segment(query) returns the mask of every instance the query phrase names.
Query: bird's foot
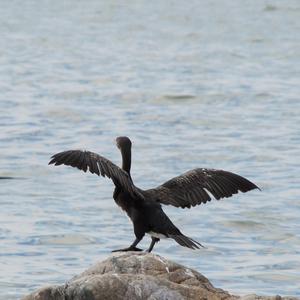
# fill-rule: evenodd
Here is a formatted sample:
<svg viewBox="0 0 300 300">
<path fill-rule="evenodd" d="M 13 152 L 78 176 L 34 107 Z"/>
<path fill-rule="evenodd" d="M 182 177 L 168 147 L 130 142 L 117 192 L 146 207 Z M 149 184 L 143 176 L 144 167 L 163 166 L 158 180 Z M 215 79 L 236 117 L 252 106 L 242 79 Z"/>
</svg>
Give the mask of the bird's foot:
<svg viewBox="0 0 300 300">
<path fill-rule="evenodd" d="M 115 250 L 111 251 L 113 252 L 119 252 L 134 251 L 143 251 L 142 249 L 135 247 L 130 247 L 121 249 Z"/>
<path fill-rule="evenodd" d="M 142 251 L 144 250 L 136 247 L 132 247 L 134 248 L 131 248 L 127 251 Z"/>
</svg>

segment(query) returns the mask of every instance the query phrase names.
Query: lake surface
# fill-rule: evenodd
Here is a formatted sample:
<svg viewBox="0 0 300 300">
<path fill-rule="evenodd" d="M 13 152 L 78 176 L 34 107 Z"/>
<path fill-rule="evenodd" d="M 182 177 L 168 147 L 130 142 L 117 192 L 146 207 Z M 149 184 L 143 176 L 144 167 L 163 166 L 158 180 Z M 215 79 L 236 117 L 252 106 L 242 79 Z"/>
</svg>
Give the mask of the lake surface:
<svg viewBox="0 0 300 300">
<path fill-rule="evenodd" d="M 299 0 L 273 1 L 269 0 L 239 1 L 191 1 L 183 3 L 172 1 L 67 1 L 8 1 L 0 8 L 0 176 L 12 176 L 18 179 L 0 181 L 0 299 L 17 299 L 35 289 L 48 284 L 61 284 L 97 261 L 105 259 L 113 249 L 129 246 L 134 237 L 131 224 L 112 199 L 113 184 L 108 180 L 64 166 L 55 168 L 47 165 L 51 155 L 64 150 L 82 148 L 97 152 L 119 164 L 120 154 L 114 143 L 115 136 L 128 135 L 133 141 L 133 179 L 140 188 L 151 188 L 194 167 L 217 168 L 235 172 L 247 177 L 261 187 L 262 192 L 254 191 L 186 210 L 166 207 L 169 216 L 183 232 L 205 245 L 205 249 L 194 251 L 181 247 L 171 240 L 162 240 L 153 252 L 196 269 L 210 279 L 214 285 L 236 294 L 276 294 L 300 296 L 300 182 L 299 178 L 300 164 L 300 4 Z M 148 247 L 150 240 L 146 237 L 140 245 L 144 248 Z"/>
</svg>

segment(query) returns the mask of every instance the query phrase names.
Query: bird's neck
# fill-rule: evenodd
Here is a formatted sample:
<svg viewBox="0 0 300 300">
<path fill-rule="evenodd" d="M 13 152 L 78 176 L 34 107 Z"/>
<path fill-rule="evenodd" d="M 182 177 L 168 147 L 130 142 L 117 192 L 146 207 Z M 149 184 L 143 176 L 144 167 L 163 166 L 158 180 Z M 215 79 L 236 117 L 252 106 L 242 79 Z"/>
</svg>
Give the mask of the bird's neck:
<svg viewBox="0 0 300 300">
<path fill-rule="evenodd" d="M 131 149 L 129 148 L 122 151 L 122 169 L 128 173 L 129 174 L 130 174 L 131 162 Z"/>
</svg>

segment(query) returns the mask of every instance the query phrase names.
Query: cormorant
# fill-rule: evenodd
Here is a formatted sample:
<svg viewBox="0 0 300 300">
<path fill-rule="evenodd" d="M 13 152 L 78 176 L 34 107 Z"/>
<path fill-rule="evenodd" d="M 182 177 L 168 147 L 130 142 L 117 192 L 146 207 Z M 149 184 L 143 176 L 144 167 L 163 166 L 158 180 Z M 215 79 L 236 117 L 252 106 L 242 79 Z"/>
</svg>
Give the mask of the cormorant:
<svg viewBox="0 0 300 300">
<path fill-rule="evenodd" d="M 94 174 L 105 176 L 111 179 L 115 186 L 113 197 L 117 205 L 121 207 L 127 214 L 133 223 L 134 232 L 136 239 L 129 247 L 114 251 L 141 251 L 137 246 L 146 233 L 150 235 L 152 240 L 147 252 L 151 252 L 155 244 L 162 238 L 173 238 L 179 245 L 193 249 L 198 249 L 203 246 L 196 241 L 182 234 L 180 230 L 175 226 L 162 209 L 161 204 L 184 208 L 188 208 L 211 200 L 211 195 L 218 199 L 230 197 L 240 191 L 244 193 L 253 189 L 259 189 L 256 185 L 245 178 L 236 174 L 227 171 L 211 169 L 201 168 L 194 169 L 174 178 L 155 188 L 146 190 L 142 190 L 135 186 L 132 180 L 130 172 L 131 164 L 131 149 L 132 143 L 128 137 L 123 136 L 116 138 L 116 145 L 120 149 L 122 157 L 122 168 L 120 168 L 109 160 L 104 157 L 89 151 L 75 150 L 71 150 L 58 153 L 52 156 L 49 164 L 59 165 L 63 164 L 75 167 L 85 172 L 88 170 Z"/>
</svg>

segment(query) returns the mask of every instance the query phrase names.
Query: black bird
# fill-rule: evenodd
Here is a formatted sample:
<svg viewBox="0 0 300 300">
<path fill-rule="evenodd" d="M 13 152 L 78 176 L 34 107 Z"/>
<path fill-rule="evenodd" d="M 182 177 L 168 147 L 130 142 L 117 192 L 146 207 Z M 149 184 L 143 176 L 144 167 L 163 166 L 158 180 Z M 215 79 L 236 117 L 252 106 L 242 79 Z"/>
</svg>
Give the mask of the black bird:
<svg viewBox="0 0 300 300">
<path fill-rule="evenodd" d="M 104 157 L 89 151 L 75 150 L 71 150 L 58 153 L 52 156 L 49 164 L 61 165 L 62 164 L 75 167 L 85 172 L 88 170 L 94 174 L 105 176 L 111 179 L 115 186 L 113 197 L 115 201 L 127 214 L 133 223 L 134 231 L 136 238 L 132 244 L 127 248 L 116 250 L 114 251 L 141 251 L 137 246 L 146 233 L 150 235 L 152 240 L 147 252 L 151 252 L 155 244 L 162 238 L 173 238 L 179 245 L 193 249 L 199 249 L 202 245 L 196 241 L 182 234 L 180 230 L 175 226 L 162 209 L 161 204 L 170 205 L 183 208 L 188 208 L 211 200 L 210 194 L 214 196 L 217 200 L 224 198 L 230 197 L 240 191 L 244 193 L 253 189 L 259 189 L 256 185 L 245 178 L 233 173 L 221 170 L 199 168 L 191 170 L 166 182 L 154 189 L 142 190 L 135 186 L 132 180 L 130 172 L 131 164 L 131 149 L 132 143 L 128 137 L 118 137 L 116 140 L 116 146 L 120 149 L 122 157 L 122 168 L 120 168 L 109 160 Z"/>
</svg>

